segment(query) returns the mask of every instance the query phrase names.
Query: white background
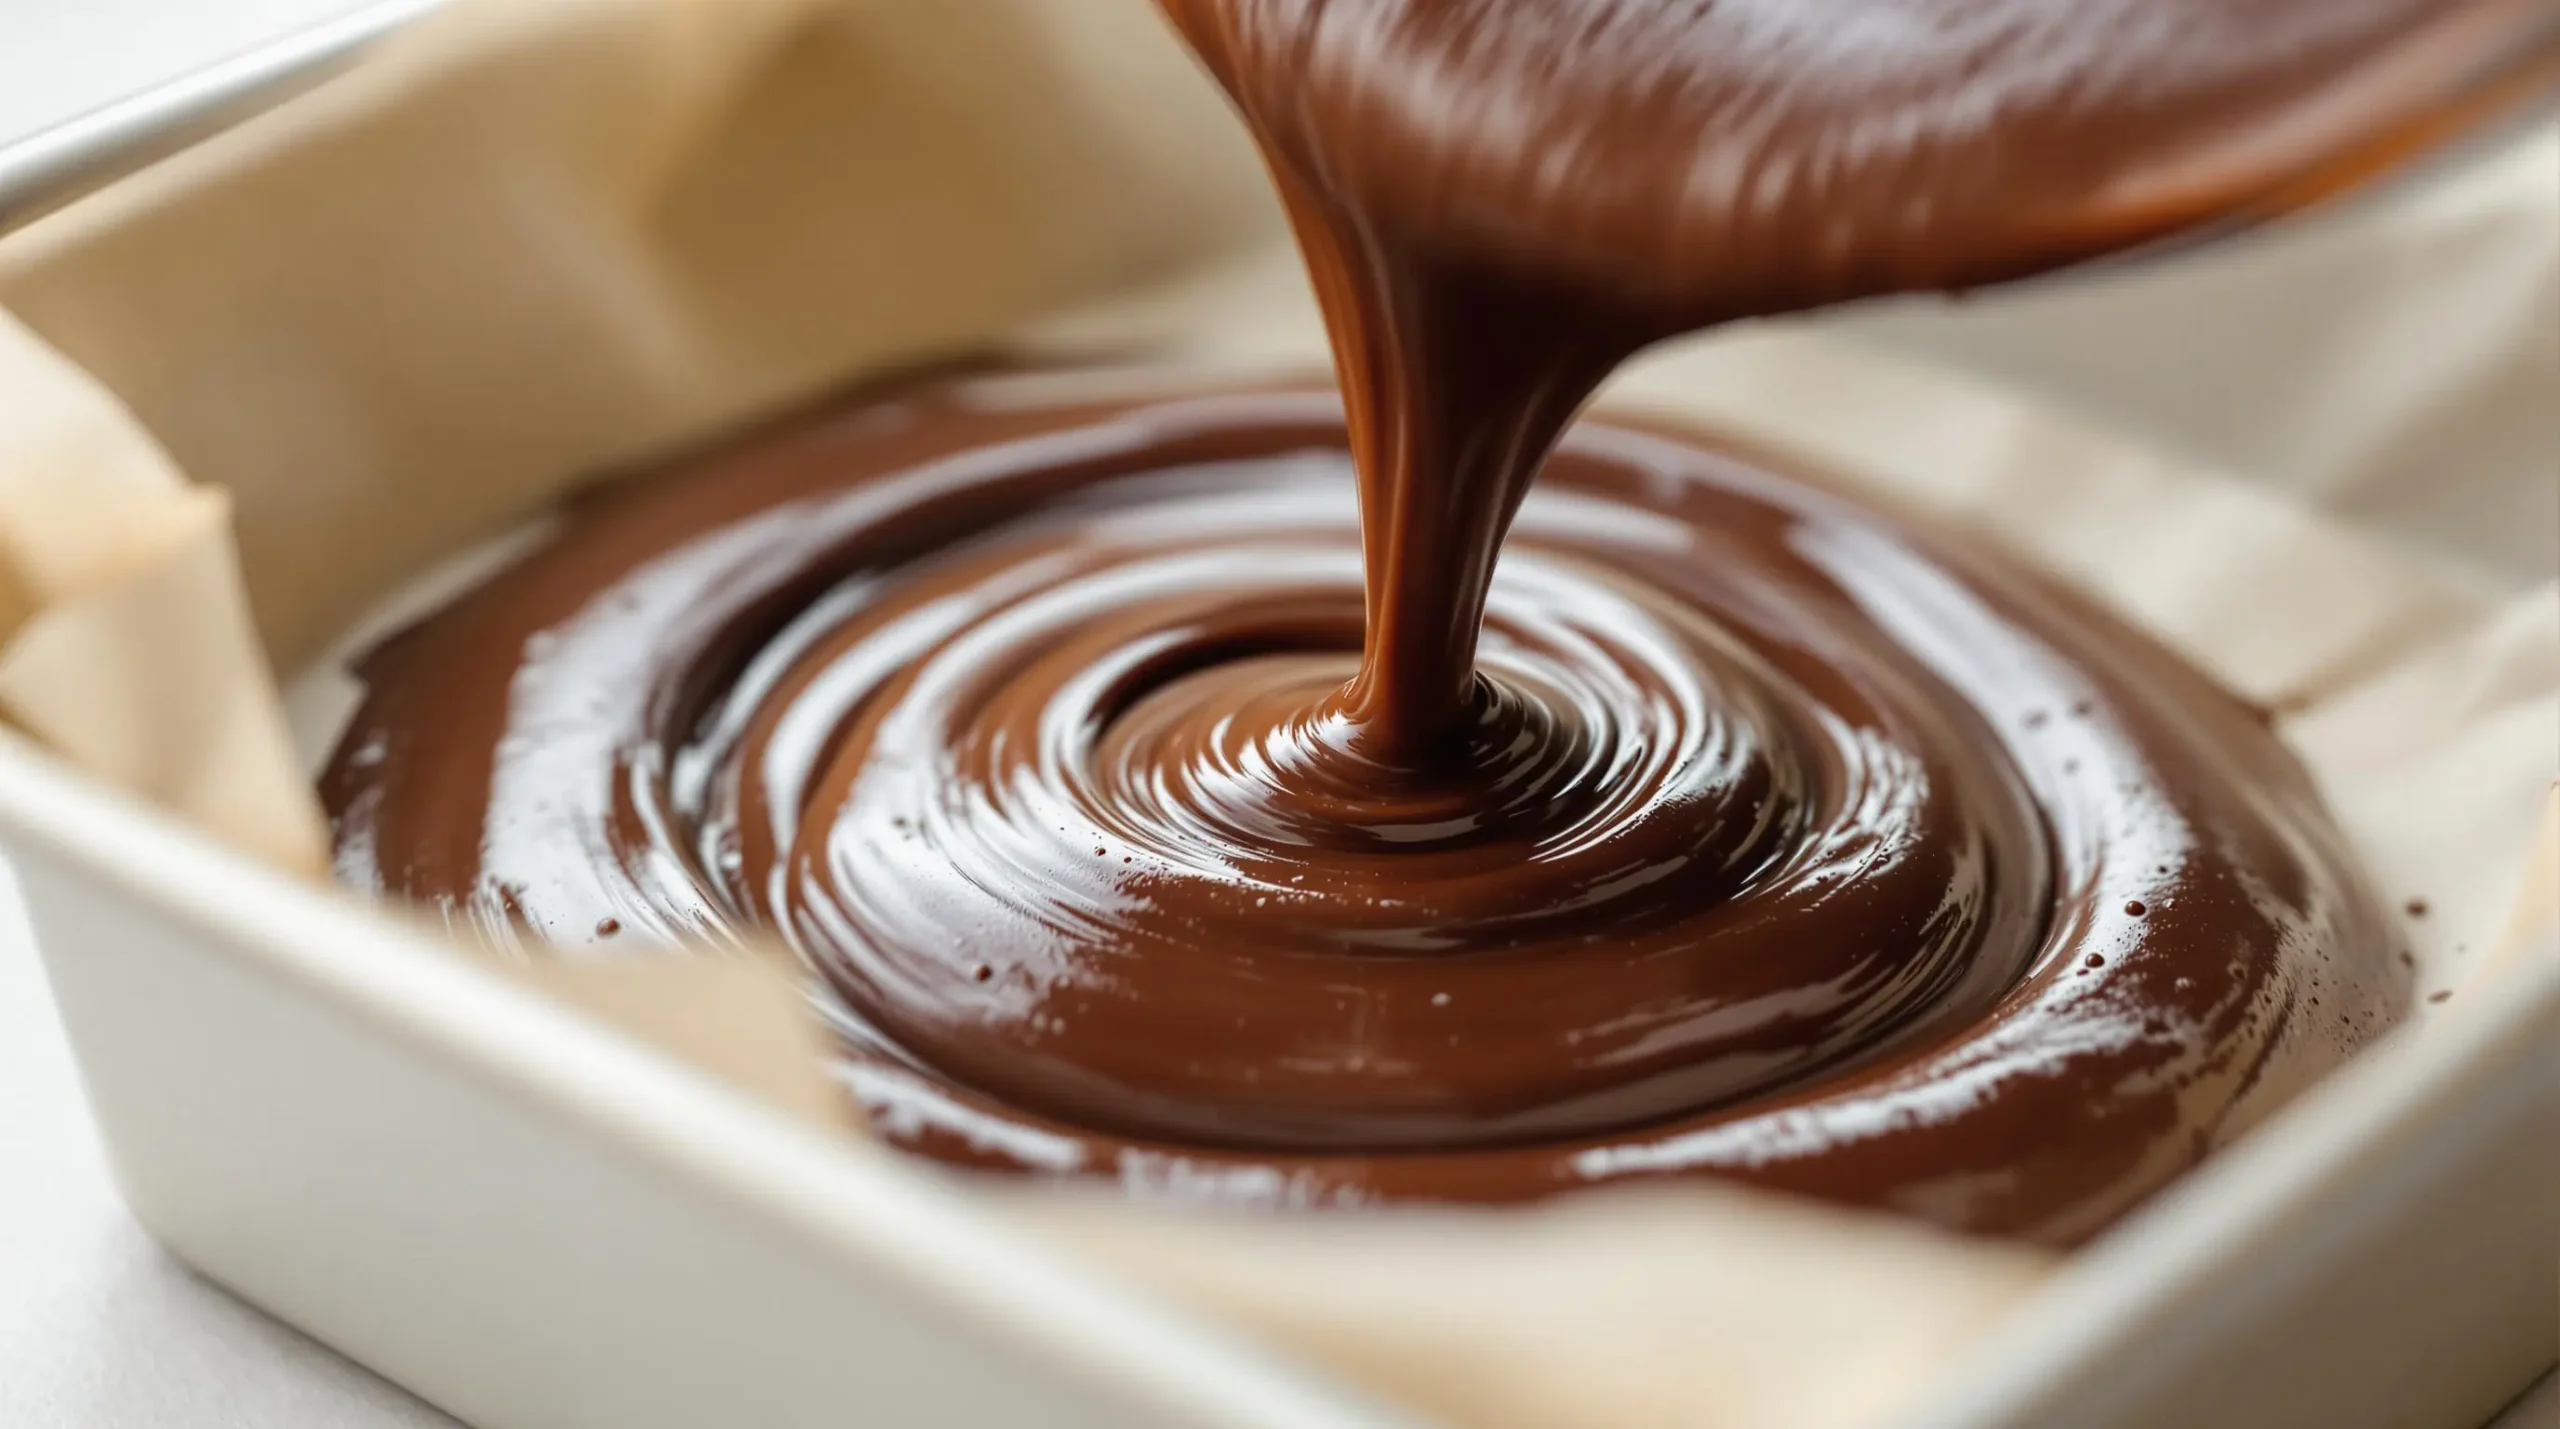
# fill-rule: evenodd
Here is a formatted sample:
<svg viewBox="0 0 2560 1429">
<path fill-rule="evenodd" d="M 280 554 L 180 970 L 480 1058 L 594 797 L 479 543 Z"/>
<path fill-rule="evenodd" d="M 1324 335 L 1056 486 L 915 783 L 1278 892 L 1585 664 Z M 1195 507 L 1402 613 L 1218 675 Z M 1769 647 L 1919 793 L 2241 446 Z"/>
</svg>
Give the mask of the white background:
<svg viewBox="0 0 2560 1429">
<path fill-rule="evenodd" d="M 5 869 L 0 869 L 0 1429 L 426 1429 L 454 1422 L 189 1274 L 157 1249 L 117 1201 Z M 352 6 L 352 0 L 0 0 L 0 144 Z M 2560 1384 L 2548 1379 L 2496 1429 L 2560 1429 Z"/>
</svg>

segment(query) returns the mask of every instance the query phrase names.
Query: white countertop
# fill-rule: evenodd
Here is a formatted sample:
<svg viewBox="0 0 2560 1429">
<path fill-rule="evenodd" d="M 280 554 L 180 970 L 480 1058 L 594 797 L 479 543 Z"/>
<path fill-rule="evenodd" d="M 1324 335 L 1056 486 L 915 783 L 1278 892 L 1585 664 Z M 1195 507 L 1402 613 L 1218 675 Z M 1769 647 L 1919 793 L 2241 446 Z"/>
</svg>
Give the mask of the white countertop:
<svg viewBox="0 0 2560 1429">
<path fill-rule="evenodd" d="M 10 882 L 0 869 L 0 1425 L 10 1429 L 425 1429 L 454 1421 L 195 1277 L 158 1249 L 118 1202 Z M 0 142 L 32 132 L 104 102 L 351 7 L 353 0 L 0 0 Z M 2548 1378 L 2494 1429 L 2560 1429 L 2560 1383 Z"/>
</svg>

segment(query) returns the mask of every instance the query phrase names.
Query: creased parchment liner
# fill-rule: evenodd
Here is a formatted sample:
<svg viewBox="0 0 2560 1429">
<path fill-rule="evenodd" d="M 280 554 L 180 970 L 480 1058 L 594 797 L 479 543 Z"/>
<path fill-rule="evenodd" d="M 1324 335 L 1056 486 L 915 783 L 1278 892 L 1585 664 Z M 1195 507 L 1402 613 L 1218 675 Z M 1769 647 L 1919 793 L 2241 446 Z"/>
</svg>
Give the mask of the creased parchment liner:
<svg viewBox="0 0 2560 1429">
<path fill-rule="evenodd" d="M 0 243 L 0 369 L 0 711 L 53 752 L 278 865 L 316 873 L 326 849 L 268 670 L 303 668 L 370 609 L 436 564 L 536 513 L 568 483 L 890 365 L 1010 338 L 1043 352 L 1162 350 L 1199 364 L 1317 359 L 1323 350 L 1240 134 L 1140 0 L 499 0 L 464 5 L 291 106 Z M 1705 421 L 1991 534 L 2091 588 L 2250 696 L 2280 710 L 2390 896 L 2432 904 L 2408 929 L 2424 992 L 2487 985 L 2477 952 L 2534 947 L 2560 868 L 2528 851 L 2560 758 L 2560 598 L 2463 567 L 2459 523 L 2437 503 L 2375 499 L 2374 487 L 2433 480 L 2427 424 L 2381 424 L 2346 513 L 2184 466 L 1832 332 L 1770 329 L 1682 347 L 1628 374 L 1610 399 Z M 1899 1401 L 2041 1273 L 2043 1257 L 1728 1189 L 1589 1198 L 1540 1210 L 1235 1223 L 1071 1198 L 999 1196 L 1009 1212 L 1208 1312 L 1242 1322 L 1412 1407 L 1488 1425 L 1852 1425 Z M 2500 390 L 2551 403 L 2560 361 L 2514 307 L 2551 301 L 2560 254 L 2532 171 L 2513 163 L 2358 223 L 2393 256 L 2429 224 L 2496 249 L 2517 283 L 2442 303 L 2407 286 L 2260 292 L 2266 305 L 2369 306 L 2391 352 L 2270 352 L 2241 403 L 2300 433 L 2398 353 L 2397 391 Z M 725 984 L 738 1037 L 685 1036 L 673 1050 L 792 1101 L 817 1085 L 805 1041 L 758 963 L 704 961 L 651 976 L 704 979 L 673 998 L 551 974 L 548 988 L 643 1032 Z M 2560 515 L 2560 472 L 2505 473 L 2472 549 L 2512 558 L 2514 510 Z M 2431 555 L 2415 558 L 2350 518 L 2425 504 Z M 326 667 L 302 686 L 321 724 L 336 679 Z"/>
</svg>

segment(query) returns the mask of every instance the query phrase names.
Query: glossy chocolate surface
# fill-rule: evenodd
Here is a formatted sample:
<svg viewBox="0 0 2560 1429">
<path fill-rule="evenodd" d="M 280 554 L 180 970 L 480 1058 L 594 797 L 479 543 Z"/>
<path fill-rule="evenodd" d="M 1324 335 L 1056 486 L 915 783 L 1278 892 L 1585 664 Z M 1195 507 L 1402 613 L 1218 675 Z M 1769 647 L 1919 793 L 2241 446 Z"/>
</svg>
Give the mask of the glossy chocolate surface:
<svg viewBox="0 0 2560 1429">
<path fill-rule="evenodd" d="M 2552 0 L 1160 0 L 1252 129 L 1307 233 L 1396 279 L 1424 268 L 1501 274 L 1576 294 L 1576 322 L 1605 300 L 1642 326 L 1667 332 L 1885 293 L 1961 289 L 2030 275 L 2248 212 L 2280 211 L 2357 181 L 2460 123 L 2555 77 Z"/>
<path fill-rule="evenodd" d="M 368 696 L 326 779 L 346 882 L 434 904 L 478 935 L 629 956 L 677 942 L 779 932 L 822 973 L 854 1085 L 886 1140 L 949 1159 L 1257 1202 L 1515 1198 L 1630 1177 L 1715 1173 L 1983 1229 L 2068 1239 L 2090 1231 L 2200 1156 L 2261 1077 L 2297 1078 L 2339 1059 L 2399 1006 L 2381 922 L 2301 774 L 2253 714 L 2128 629 L 1998 562 L 1935 547 L 1854 504 L 1690 440 L 1589 422 L 1574 430 L 1524 508 L 1487 601 L 1476 699 L 1436 773 L 1365 764 L 1337 726 L 1362 639 L 1361 547 L 1338 405 L 1319 393 L 1226 393 L 1054 411 L 977 400 L 996 384 L 870 400 L 596 499 L 550 544 L 372 655 Z"/>
<path fill-rule="evenodd" d="M 325 781 L 348 882 L 434 904 L 487 937 L 623 947 L 778 933 L 821 975 L 855 1086 L 882 1137 L 942 1158 L 1269 1204 L 1517 1198 L 1628 1178 L 1713 1174 L 2049 1241 L 2087 1236 L 2393 1018 L 2405 1000 L 2382 923 L 2301 772 L 2250 712 L 2131 631 L 2043 584 L 1695 441 L 1572 420 L 1601 379 L 1647 342 L 1717 321 L 2022 275 L 2145 241 L 2269 193 L 2405 119 L 2401 57 L 2457 52 L 2516 0 L 1720 0 L 1167 0 L 1263 145 L 1324 305 L 1343 396 L 1253 391 L 1043 410 L 946 387 L 866 399 L 601 499 L 548 547 L 374 655 L 368 698 Z"/>
</svg>

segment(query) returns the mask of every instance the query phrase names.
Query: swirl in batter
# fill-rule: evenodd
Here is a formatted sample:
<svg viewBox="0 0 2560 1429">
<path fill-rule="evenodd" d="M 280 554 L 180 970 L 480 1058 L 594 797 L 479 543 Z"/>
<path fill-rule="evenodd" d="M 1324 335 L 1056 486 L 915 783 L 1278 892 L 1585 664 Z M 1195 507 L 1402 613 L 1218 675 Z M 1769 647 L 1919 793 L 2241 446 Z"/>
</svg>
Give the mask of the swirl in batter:
<svg viewBox="0 0 2560 1429">
<path fill-rule="evenodd" d="M 1626 1178 L 1713 1173 L 1986 1230 L 2066 1240 L 2089 1233 L 2200 1157 L 2251 1105 L 2332 1065 L 2398 1008 L 2380 921 L 2307 782 L 2252 713 L 2136 634 L 2016 569 L 1927 543 L 1867 509 L 1689 438 L 1586 422 L 1551 459 L 1491 582 L 1466 714 L 1425 765 L 1381 762 L 1348 712 L 1363 639 L 1360 533 L 1338 406 L 1318 393 L 1242 392 L 1051 410 L 986 399 L 1002 382 L 871 399 L 597 499 L 544 548 L 380 649 L 326 784 L 347 882 L 439 905 L 480 934 L 618 949 L 779 932 L 815 969 L 876 1133 L 933 1156 L 1261 1203 L 1517 1198 Z"/>
</svg>

